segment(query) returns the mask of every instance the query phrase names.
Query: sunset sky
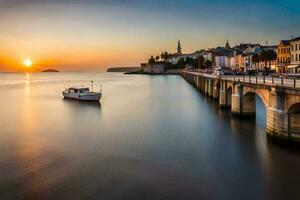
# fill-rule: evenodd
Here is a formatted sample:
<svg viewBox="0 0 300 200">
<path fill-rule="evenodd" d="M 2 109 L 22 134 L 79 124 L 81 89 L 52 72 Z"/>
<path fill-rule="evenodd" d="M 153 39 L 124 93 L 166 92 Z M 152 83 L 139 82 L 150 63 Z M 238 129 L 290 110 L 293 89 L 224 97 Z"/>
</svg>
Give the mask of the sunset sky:
<svg viewBox="0 0 300 200">
<path fill-rule="evenodd" d="M 175 51 L 178 38 L 182 41 L 183 52 L 191 52 L 195 50 L 223 45 L 228 38 L 231 45 L 248 42 L 276 44 L 282 39 L 288 39 L 292 36 L 300 36 L 300 0 L 230 0 L 226 1 L 218 0 L 101 0 L 0 0 L 0 71 L 16 71 L 21 67 L 24 60 L 30 58 L 34 66 L 42 69 L 47 68 L 54 68 L 64 71 L 100 71 L 110 66 L 137 66 L 151 55 L 159 54 L 164 50 L 171 52 Z"/>
</svg>

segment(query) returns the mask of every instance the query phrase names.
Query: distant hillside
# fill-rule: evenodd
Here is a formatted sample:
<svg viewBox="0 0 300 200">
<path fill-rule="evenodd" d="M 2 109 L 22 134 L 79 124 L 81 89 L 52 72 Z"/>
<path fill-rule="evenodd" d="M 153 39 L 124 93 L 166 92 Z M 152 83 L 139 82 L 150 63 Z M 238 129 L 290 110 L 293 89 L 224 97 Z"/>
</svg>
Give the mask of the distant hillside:
<svg viewBox="0 0 300 200">
<path fill-rule="evenodd" d="M 111 68 L 109 68 L 108 67 L 107 72 L 131 72 L 138 71 L 142 68 L 138 67 L 115 67 Z"/>
<path fill-rule="evenodd" d="M 45 70 L 41 71 L 43 72 L 60 72 L 58 70 L 54 69 L 47 69 Z"/>
</svg>

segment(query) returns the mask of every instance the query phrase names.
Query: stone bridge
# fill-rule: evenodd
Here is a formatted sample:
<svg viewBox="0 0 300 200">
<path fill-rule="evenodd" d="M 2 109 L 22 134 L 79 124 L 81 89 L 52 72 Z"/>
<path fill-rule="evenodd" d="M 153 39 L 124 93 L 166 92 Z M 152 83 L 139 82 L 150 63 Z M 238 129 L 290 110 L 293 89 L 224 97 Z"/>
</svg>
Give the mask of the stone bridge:
<svg viewBox="0 0 300 200">
<path fill-rule="evenodd" d="M 185 79 L 196 87 L 201 92 L 217 100 L 218 100 L 220 107 L 230 108 L 233 114 L 241 116 L 255 116 L 256 108 L 256 95 L 260 97 L 266 109 L 266 129 L 267 135 L 273 138 L 287 141 L 300 142 L 300 80 L 293 79 L 275 78 L 255 76 L 219 76 L 195 72 L 183 71 L 182 75 Z"/>
</svg>

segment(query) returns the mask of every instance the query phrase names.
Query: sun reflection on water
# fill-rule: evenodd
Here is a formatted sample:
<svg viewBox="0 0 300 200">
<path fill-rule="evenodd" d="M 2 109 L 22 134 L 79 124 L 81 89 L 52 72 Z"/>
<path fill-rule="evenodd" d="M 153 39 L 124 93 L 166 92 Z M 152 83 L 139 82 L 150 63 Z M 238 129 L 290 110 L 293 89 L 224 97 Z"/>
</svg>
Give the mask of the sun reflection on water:
<svg viewBox="0 0 300 200">
<path fill-rule="evenodd" d="M 26 73 L 25 82 L 24 80 L 25 86 L 25 94 L 27 97 L 30 96 L 30 90 L 31 76 L 29 73 Z"/>
</svg>

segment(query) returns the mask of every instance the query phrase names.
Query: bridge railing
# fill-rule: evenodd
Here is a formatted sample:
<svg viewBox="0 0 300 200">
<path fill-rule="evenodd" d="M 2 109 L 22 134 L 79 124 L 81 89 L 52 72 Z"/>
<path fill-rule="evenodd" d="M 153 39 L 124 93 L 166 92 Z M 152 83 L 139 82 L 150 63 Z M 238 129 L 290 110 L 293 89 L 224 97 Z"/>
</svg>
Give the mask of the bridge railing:
<svg viewBox="0 0 300 200">
<path fill-rule="evenodd" d="M 278 77 L 260 76 L 249 76 L 243 75 L 245 76 L 231 75 L 220 75 L 215 77 L 223 80 L 227 80 L 237 82 L 249 83 L 258 84 L 263 84 L 270 85 L 274 86 L 274 85 L 290 87 L 296 88 L 300 88 L 300 80 L 294 78 L 294 79 Z"/>
<path fill-rule="evenodd" d="M 235 82 L 240 82 L 258 84 L 263 84 L 273 86 L 282 86 L 286 87 L 299 88 L 300 90 L 300 79 L 292 78 L 275 77 L 265 76 L 261 76 L 241 75 L 216 75 L 199 72 L 184 71 L 184 73 L 188 73 L 202 76 L 210 78 L 214 78 L 218 79 L 227 80 Z"/>
</svg>

